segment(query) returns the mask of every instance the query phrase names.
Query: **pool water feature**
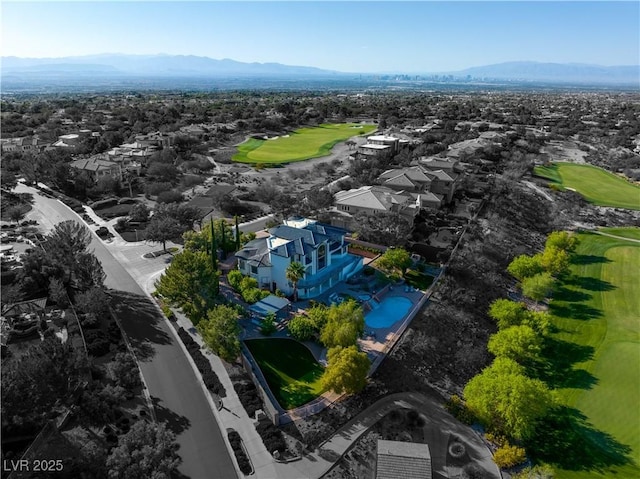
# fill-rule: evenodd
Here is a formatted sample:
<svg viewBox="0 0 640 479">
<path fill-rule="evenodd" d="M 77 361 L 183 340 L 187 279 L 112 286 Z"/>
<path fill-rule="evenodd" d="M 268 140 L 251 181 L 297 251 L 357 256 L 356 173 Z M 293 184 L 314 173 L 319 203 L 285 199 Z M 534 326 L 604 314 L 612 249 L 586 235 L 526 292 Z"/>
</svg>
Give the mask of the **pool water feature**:
<svg viewBox="0 0 640 479">
<path fill-rule="evenodd" d="M 386 296 L 380 303 L 372 299 L 369 303 L 372 310 L 365 315 L 365 322 L 368 327 L 373 328 L 387 328 L 403 318 L 409 311 L 414 303 L 408 298 L 400 296 Z"/>
</svg>

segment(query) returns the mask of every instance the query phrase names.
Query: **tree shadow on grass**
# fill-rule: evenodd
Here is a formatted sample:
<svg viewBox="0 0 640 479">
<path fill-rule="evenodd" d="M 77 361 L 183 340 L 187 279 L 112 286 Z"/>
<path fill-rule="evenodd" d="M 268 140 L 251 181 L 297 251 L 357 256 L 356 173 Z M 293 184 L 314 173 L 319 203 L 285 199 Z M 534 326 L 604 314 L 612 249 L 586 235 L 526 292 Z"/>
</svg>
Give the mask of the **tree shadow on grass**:
<svg viewBox="0 0 640 479">
<path fill-rule="evenodd" d="M 580 291 L 568 288 L 561 286 L 554 291 L 553 296 L 555 301 L 567 302 L 576 303 L 589 300 L 592 296 L 590 294 Z"/>
<path fill-rule="evenodd" d="M 609 282 L 597 278 L 589 277 L 581 277 L 573 276 L 565 280 L 565 283 L 574 286 L 578 287 L 585 290 L 592 291 L 610 291 L 616 288 Z"/>
<path fill-rule="evenodd" d="M 544 342 L 541 355 L 545 359 L 529 365 L 528 369 L 533 376 L 547 383 L 550 388 L 568 388 L 591 389 L 597 382 L 597 378 L 587 371 L 574 368 L 574 364 L 583 362 L 592 359 L 594 352 L 594 347 L 586 346 L 560 340 L 555 338 L 547 337 Z"/>
<path fill-rule="evenodd" d="M 598 318 L 602 316 L 602 311 L 596 308 L 579 303 L 575 303 L 561 304 L 554 302 L 549 305 L 549 310 L 552 314 L 561 318 L 581 320 L 589 320 Z"/>
<path fill-rule="evenodd" d="M 535 460 L 545 462 L 566 470 L 579 471 L 598 471 L 603 472 L 610 467 L 631 464 L 632 460 L 629 456 L 632 451 L 631 447 L 620 443 L 607 433 L 595 429 L 581 412 L 573 408 L 562 406 L 554 410 L 538 424 L 533 437 L 526 441 L 527 450 Z"/>
<path fill-rule="evenodd" d="M 572 255 L 570 259 L 570 264 L 580 265 L 584 265 L 600 263 L 608 263 L 612 261 L 604 256 L 590 255 Z"/>
</svg>

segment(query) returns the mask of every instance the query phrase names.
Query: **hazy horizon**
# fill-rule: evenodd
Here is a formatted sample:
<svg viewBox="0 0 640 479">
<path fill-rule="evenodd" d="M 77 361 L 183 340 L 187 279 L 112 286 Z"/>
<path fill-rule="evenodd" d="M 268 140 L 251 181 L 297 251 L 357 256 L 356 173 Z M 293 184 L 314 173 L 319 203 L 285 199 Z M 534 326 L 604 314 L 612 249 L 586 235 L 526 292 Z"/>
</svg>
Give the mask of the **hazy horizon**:
<svg viewBox="0 0 640 479">
<path fill-rule="evenodd" d="M 543 63 L 569 63 L 607 66 L 620 65 L 637 65 L 640 57 L 640 32 L 637 21 L 640 16 L 639 2 L 546 2 L 282 2 L 55 2 L 2 2 L 2 55 L 29 58 L 51 58 L 105 54 L 166 55 L 190 55 L 252 63 L 279 63 L 287 65 L 307 66 L 343 72 L 444 72 L 513 61 L 531 61 Z"/>
</svg>

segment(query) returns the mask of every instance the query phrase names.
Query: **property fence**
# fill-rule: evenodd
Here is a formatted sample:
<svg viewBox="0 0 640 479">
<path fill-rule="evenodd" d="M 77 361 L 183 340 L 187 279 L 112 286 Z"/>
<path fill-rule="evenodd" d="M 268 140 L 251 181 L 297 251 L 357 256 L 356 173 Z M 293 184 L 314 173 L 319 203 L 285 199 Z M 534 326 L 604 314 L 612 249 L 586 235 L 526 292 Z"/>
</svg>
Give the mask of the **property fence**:
<svg viewBox="0 0 640 479">
<path fill-rule="evenodd" d="M 270 418 L 274 425 L 279 425 L 281 416 L 284 411 L 279 405 L 268 385 L 261 370 L 247 347 L 242 342 L 242 349 L 241 360 L 245 371 L 249 374 L 261 397 L 266 410 L 265 414 Z"/>
</svg>

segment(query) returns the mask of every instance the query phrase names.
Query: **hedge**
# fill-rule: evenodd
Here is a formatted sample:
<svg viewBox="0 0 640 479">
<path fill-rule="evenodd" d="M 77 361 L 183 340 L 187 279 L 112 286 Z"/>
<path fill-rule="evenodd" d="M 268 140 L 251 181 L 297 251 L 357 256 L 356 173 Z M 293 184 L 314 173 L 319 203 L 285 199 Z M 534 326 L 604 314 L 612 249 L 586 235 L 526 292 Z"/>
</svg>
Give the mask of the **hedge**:
<svg viewBox="0 0 640 479">
<path fill-rule="evenodd" d="M 178 327 L 178 335 L 186 347 L 202 377 L 204 383 L 207 389 L 221 397 L 226 397 L 226 391 L 215 372 L 213 370 L 210 362 L 202 353 L 199 344 L 192 338 L 190 334 L 181 327 Z"/>
<path fill-rule="evenodd" d="M 247 376 L 239 380 L 234 380 L 233 385 L 241 403 L 246 411 L 249 417 L 255 417 L 255 412 L 262 408 L 262 403 L 257 390 L 254 384 Z"/>
<path fill-rule="evenodd" d="M 281 430 L 276 427 L 269 420 L 264 420 L 256 425 L 256 430 L 260 436 L 266 448 L 272 455 L 275 450 L 282 454 L 287 449 L 286 443 Z"/>
<path fill-rule="evenodd" d="M 242 441 L 241 437 L 237 431 L 232 430 L 228 432 L 228 438 L 237 460 L 240 469 L 243 474 L 247 475 L 252 473 L 253 469 L 251 464 L 242 446 Z"/>
</svg>

